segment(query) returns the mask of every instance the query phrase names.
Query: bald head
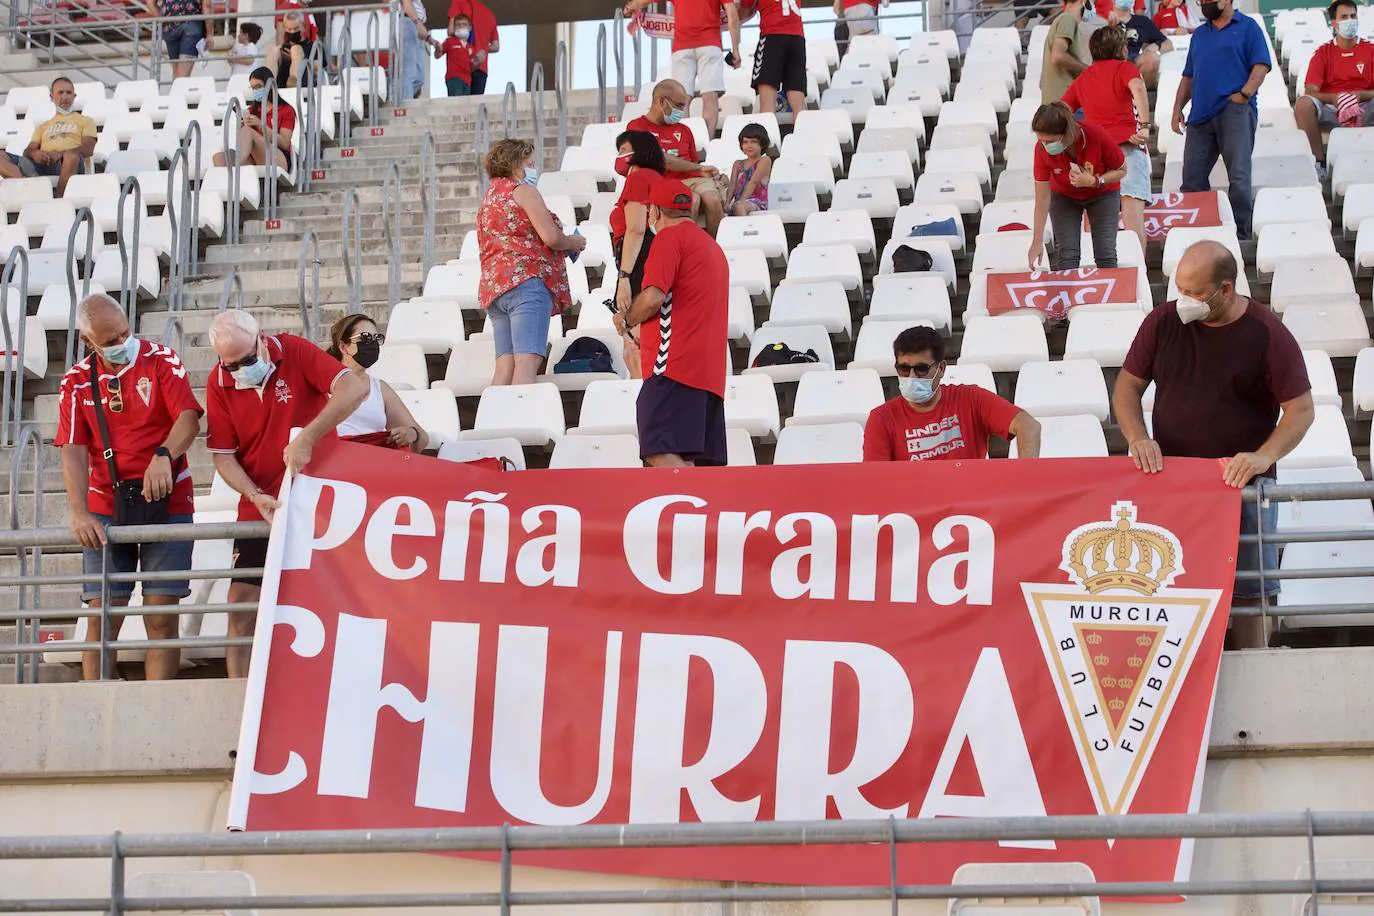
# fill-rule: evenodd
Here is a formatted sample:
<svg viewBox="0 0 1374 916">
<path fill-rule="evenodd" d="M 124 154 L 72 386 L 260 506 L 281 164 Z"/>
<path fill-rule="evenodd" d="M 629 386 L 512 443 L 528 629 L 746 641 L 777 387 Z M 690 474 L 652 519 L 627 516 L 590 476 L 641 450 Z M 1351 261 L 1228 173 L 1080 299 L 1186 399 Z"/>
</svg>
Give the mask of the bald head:
<svg viewBox="0 0 1374 916">
<path fill-rule="evenodd" d="M 76 311 L 76 325 L 81 334 L 88 339 L 88 346 L 98 347 L 109 346 L 119 343 L 129 331 L 127 316 L 118 302 L 103 293 L 97 293 L 88 296 L 78 304 Z M 110 341 L 106 338 L 117 338 Z"/>
<path fill-rule="evenodd" d="M 1233 253 L 1221 243 L 1211 240 L 1195 242 L 1185 251 L 1178 264 L 1173 279 L 1181 297 L 1188 297 L 1204 304 L 1209 308 L 1203 323 L 1215 323 L 1222 320 L 1237 300 L 1235 294 L 1238 266 Z"/>
<path fill-rule="evenodd" d="M 690 101 L 690 97 L 681 83 L 672 79 L 665 79 L 656 84 L 653 91 L 650 109 L 647 115 L 652 122 L 660 124 L 669 122 L 669 112 L 680 111 L 686 113 Z"/>
</svg>

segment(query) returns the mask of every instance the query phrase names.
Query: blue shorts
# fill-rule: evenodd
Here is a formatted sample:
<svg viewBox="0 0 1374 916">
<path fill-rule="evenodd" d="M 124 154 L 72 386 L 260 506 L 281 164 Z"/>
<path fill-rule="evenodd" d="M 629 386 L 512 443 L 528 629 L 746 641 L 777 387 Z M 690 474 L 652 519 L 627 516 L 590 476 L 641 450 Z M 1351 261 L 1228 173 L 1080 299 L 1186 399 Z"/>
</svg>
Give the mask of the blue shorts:
<svg viewBox="0 0 1374 916">
<path fill-rule="evenodd" d="M 1122 144 L 1120 148 L 1125 158 L 1125 166 L 1126 174 L 1120 182 L 1120 192 L 1122 196 L 1141 200 L 1147 203 L 1152 199 L 1151 184 L 1151 158 L 1145 151 L 1132 144 Z"/>
<path fill-rule="evenodd" d="M 46 177 L 56 177 L 60 176 L 63 164 L 61 158 L 57 161 L 52 163 L 45 163 L 31 162 L 35 177 L 41 176 Z M 86 163 L 84 157 L 77 155 L 78 162 L 75 172 L 78 174 L 84 172 Z"/>
<path fill-rule="evenodd" d="M 205 36 L 205 27 L 202 21 L 186 21 L 164 26 L 163 36 L 167 51 L 167 56 L 171 61 L 183 57 L 194 58 L 198 56 L 197 45 Z"/>
<path fill-rule="evenodd" d="M 727 462 L 726 432 L 723 399 L 711 392 L 688 386 L 662 375 L 655 375 L 644 380 L 636 404 L 637 423 L 641 458 L 662 454 L 675 454 L 700 466 L 724 466 Z"/>
<path fill-rule="evenodd" d="M 185 571 L 191 568 L 193 544 L 190 540 L 136 544 L 109 544 L 110 573 Z M 142 594 L 184 598 L 191 593 L 189 579 L 183 580 L 168 580 L 142 583 Z M 100 575 L 102 566 L 102 550 L 83 549 L 83 575 Z M 110 598 L 128 598 L 133 594 L 134 582 L 110 582 L 109 587 Z M 102 594 L 100 582 L 88 582 L 83 585 L 82 600 L 87 602 L 100 600 Z M 168 524 L 192 524 L 192 515 L 172 515 L 168 517 Z M 96 513 L 94 517 L 107 527 L 113 523 L 112 516 Z"/>
<path fill-rule="evenodd" d="M 1244 499 L 1241 508 L 1240 531 L 1242 535 L 1253 535 L 1258 533 L 1258 521 L 1262 513 L 1265 536 L 1277 535 L 1278 506 L 1274 502 L 1259 508 L 1253 500 Z M 1236 579 L 1232 597 L 1243 600 L 1256 600 L 1263 594 L 1271 599 L 1280 593 L 1280 581 L 1276 578 L 1265 578 L 1262 593 L 1259 579 Z M 1260 570 L 1261 545 L 1250 543 L 1240 543 L 1237 555 L 1237 571 L 1256 572 Z M 1279 572 L 1278 544 L 1267 540 L 1263 545 L 1263 568 L 1266 575 Z"/>
<path fill-rule="evenodd" d="M 517 354 L 547 355 L 548 337 L 553 302 L 551 294 L 540 278 L 530 278 L 497 297 L 486 309 L 491 321 L 496 357 Z"/>
</svg>

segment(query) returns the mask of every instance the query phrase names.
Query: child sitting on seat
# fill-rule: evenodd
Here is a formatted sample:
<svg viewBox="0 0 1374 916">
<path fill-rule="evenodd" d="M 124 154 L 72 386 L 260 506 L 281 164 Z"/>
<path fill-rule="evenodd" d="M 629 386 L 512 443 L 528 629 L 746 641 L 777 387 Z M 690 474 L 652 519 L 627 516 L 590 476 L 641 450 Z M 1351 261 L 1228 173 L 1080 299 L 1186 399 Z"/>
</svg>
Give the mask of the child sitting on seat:
<svg viewBox="0 0 1374 916">
<path fill-rule="evenodd" d="M 732 216 L 745 216 L 768 209 L 768 183 L 771 172 L 771 160 L 765 153 L 770 144 L 769 134 L 760 124 L 747 124 L 739 133 L 740 147 L 746 158 L 733 164 L 730 181 L 731 193 L 726 209 Z"/>
</svg>

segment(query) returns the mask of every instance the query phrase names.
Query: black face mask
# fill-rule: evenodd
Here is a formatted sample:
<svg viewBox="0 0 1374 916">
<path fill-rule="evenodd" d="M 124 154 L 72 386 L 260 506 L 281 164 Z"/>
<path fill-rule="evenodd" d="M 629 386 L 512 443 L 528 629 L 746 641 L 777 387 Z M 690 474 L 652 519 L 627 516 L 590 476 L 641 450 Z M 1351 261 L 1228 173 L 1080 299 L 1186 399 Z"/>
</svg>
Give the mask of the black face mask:
<svg viewBox="0 0 1374 916">
<path fill-rule="evenodd" d="M 1211 2 L 1203 2 L 1200 6 L 1202 14 L 1210 23 L 1220 18 L 1223 14 L 1219 3 L 1214 0 Z"/>
<path fill-rule="evenodd" d="M 295 43 L 301 43 L 302 39 L 302 32 L 289 32 L 284 36 L 288 42 Z"/>
<path fill-rule="evenodd" d="M 370 340 L 362 340 L 357 343 L 357 350 L 353 357 L 358 364 L 365 368 L 369 368 L 378 361 L 380 353 L 380 343 L 374 339 Z"/>
</svg>

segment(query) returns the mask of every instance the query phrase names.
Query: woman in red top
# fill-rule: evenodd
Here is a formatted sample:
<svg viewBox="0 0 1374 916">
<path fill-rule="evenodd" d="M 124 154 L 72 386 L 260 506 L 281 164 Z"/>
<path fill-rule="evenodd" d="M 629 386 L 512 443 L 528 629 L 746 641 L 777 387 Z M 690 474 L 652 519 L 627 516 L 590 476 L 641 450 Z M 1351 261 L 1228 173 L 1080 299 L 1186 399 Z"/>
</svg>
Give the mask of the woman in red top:
<svg viewBox="0 0 1374 916">
<path fill-rule="evenodd" d="M 494 143 L 483 164 L 491 181 L 476 216 L 481 271 L 478 302 L 490 318 L 496 353 L 493 385 L 533 384 L 546 355 L 550 318 L 572 305 L 565 260 L 567 252 L 580 252 L 587 246 L 585 237 L 565 234 L 558 219 L 548 209 L 537 187 L 538 174 L 533 143 L 509 138 Z"/>
<path fill-rule="evenodd" d="M 266 165 L 269 139 L 275 121 L 277 133 L 275 156 L 278 169 L 287 169 L 292 145 L 292 136 L 296 123 L 296 111 L 274 93 L 270 103 L 267 102 L 267 83 L 273 79 L 273 72 L 266 67 L 259 67 L 249 75 L 248 103 L 242 116 L 237 147 L 242 165 Z M 213 165 L 222 167 L 227 164 L 224 152 L 218 152 L 212 157 Z"/>
<path fill-rule="evenodd" d="M 641 131 L 625 131 L 617 137 L 618 158 L 615 170 L 626 178 L 621 194 L 609 218 L 613 248 L 619 270 L 616 288 L 616 305 L 621 312 L 628 308 L 630 301 L 640 292 L 643 274 L 653 237 L 648 225 L 649 196 L 666 171 L 665 154 L 654 135 Z"/>
<path fill-rule="evenodd" d="M 1125 160 L 1118 145 L 1099 126 L 1077 122 L 1071 109 L 1061 100 L 1039 107 L 1030 124 L 1038 139 L 1034 157 L 1035 201 L 1031 243 L 1028 255 L 1030 270 L 1038 270 L 1044 254 L 1043 238 L 1047 215 L 1051 221 L 1058 257 L 1055 269 L 1077 269 L 1080 264 L 1080 228 L 1085 213 L 1091 229 L 1095 264 L 1099 267 L 1117 267 L 1116 240 L 1120 209 L 1120 180 L 1125 174 Z"/>
<path fill-rule="evenodd" d="M 1126 174 L 1121 183 L 1121 213 L 1124 226 L 1137 234 L 1144 252 L 1146 243 L 1144 212 L 1151 199 L 1151 162 L 1148 150 L 1149 131 L 1148 120 L 1149 105 L 1145 83 L 1136 65 L 1127 60 L 1127 43 L 1123 30 L 1113 27 L 1103 27 L 1094 32 L 1089 41 L 1089 47 L 1094 63 L 1075 79 L 1061 100 L 1071 109 L 1083 109 L 1084 121 L 1102 128 L 1120 148 L 1125 160 Z"/>
<path fill-rule="evenodd" d="M 1190 10 L 1187 0 L 1163 0 L 1154 15 L 1153 20 L 1156 25 L 1167 34 L 1187 34 L 1197 27 L 1198 22 Z"/>
</svg>

